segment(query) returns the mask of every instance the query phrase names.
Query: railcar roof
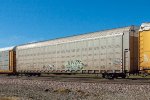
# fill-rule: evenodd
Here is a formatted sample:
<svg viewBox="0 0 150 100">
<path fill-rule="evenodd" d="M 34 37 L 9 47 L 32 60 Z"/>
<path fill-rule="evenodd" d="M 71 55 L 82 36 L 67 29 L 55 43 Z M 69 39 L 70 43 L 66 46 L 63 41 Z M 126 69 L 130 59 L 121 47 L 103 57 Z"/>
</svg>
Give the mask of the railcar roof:
<svg viewBox="0 0 150 100">
<path fill-rule="evenodd" d="M 150 30 L 150 23 L 142 23 L 141 28 L 140 26 L 140 31 L 143 31 Z"/>
<path fill-rule="evenodd" d="M 12 47 L 0 48 L 0 52 L 3 51 L 13 50 L 15 46 L 10 46 Z"/>
<path fill-rule="evenodd" d="M 67 41 L 78 40 L 86 38 L 91 38 L 101 36 L 106 36 L 112 34 L 110 35 L 114 34 L 118 34 L 122 33 L 126 31 L 129 31 L 133 29 L 133 27 L 137 28 L 137 27 L 132 25 L 132 26 L 125 27 L 119 28 L 117 28 L 105 30 L 93 32 L 83 34 L 77 35 L 66 37 L 54 39 L 43 41 L 36 42 L 30 43 L 25 44 L 17 46 L 17 48 L 23 48 L 21 47 L 25 48 L 29 48 L 36 47 L 44 46 L 45 43 L 45 45 L 52 44 L 58 42 L 60 43 L 65 41 L 66 42 Z"/>
</svg>

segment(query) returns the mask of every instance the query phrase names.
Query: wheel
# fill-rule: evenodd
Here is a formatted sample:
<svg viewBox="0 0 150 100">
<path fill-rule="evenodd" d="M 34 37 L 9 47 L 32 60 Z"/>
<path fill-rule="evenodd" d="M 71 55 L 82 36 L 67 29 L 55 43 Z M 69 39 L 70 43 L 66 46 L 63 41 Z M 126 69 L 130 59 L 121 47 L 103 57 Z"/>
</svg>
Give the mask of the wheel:
<svg viewBox="0 0 150 100">
<path fill-rule="evenodd" d="M 144 73 L 143 76 L 144 77 L 148 76 L 148 74 L 146 73 Z"/>
<path fill-rule="evenodd" d="M 126 74 L 122 74 L 124 75 L 120 76 L 124 79 L 126 78 Z"/>
<path fill-rule="evenodd" d="M 102 78 L 106 78 L 106 75 L 104 74 L 102 74 Z"/>
<path fill-rule="evenodd" d="M 108 79 L 114 79 L 114 77 L 115 79 L 114 74 L 107 74 L 106 77 Z"/>
<path fill-rule="evenodd" d="M 36 75 L 39 77 L 42 75 L 40 73 Z"/>
</svg>

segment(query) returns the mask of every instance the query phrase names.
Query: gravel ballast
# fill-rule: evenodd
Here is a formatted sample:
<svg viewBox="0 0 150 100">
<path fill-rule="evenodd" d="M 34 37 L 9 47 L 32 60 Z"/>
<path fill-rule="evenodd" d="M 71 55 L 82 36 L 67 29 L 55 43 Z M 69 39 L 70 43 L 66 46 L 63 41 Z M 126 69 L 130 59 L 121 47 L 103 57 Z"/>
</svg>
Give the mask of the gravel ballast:
<svg viewBox="0 0 150 100">
<path fill-rule="evenodd" d="M 136 85 L 132 84 L 114 84 L 96 83 L 92 83 L 72 82 L 64 82 L 54 81 L 34 80 L 30 80 L 14 79 L 10 79 L 0 78 L 0 100 L 150 100 L 150 85 L 148 84 L 143 85 L 141 84 Z"/>
</svg>

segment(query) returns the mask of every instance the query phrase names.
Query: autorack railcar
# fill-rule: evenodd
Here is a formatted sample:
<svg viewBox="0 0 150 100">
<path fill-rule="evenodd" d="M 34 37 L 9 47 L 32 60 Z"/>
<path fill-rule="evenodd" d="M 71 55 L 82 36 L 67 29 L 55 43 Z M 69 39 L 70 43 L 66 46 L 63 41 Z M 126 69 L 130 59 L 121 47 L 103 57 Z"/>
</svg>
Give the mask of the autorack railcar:
<svg viewBox="0 0 150 100">
<path fill-rule="evenodd" d="M 139 70 L 144 74 L 150 74 L 150 23 L 143 23 L 140 28 L 139 33 Z"/>
<path fill-rule="evenodd" d="M 127 73 L 136 73 L 138 70 L 138 33 L 139 27 L 134 26 L 131 26 L 127 27 L 113 29 L 95 32 L 81 35 L 63 38 L 46 41 L 39 42 L 22 45 L 16 47 L 16 69 L 17 73 L 35 74 L 46 73 L 99 73 L 103 75 L 103 77 L 116 77 L 120 76 L 124 78 L 124 76 L 125 78 Z"/>
<path fill-rule="evenodd" d="M 16 58 L 15 53 L 14 47 L 8 47 L 6 48 L 1 48 L 0 51 L 0 74 L 4 74 L 8 73 L 9 74 L 13 74 L 15 71 L 16 63 L 15 56 Z"/>
</svg>

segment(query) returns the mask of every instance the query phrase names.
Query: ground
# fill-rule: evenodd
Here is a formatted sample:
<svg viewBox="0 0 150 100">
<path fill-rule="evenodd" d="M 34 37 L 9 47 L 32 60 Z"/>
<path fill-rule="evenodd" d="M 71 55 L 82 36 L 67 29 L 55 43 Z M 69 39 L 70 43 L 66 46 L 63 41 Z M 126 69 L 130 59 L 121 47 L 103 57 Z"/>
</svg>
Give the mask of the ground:
<svg viewBox="0 0 150 100">
<path fill-rule="evenodd" d="M 81 80 L 73 81 L 69 81 L 69 79 L 67 79 L 67 81 L 56 80 L 46 79 L 45 80 L 41 79 L 34 79 L 14 78 L 9 78 L 1 77 L 0 80 L 0 100 L 150 100 L 150 84 L 148 83 L 141 84 L 142 82 L 139 84 L 130 84 L 122 82 L 114 82 L 115 81 L 111 80 L 112 82 L 102 82 L 84 81 L 79 81 Z M 135 81 L 134 81 L 135 83 L 137 82 Z"/>
</svg>

